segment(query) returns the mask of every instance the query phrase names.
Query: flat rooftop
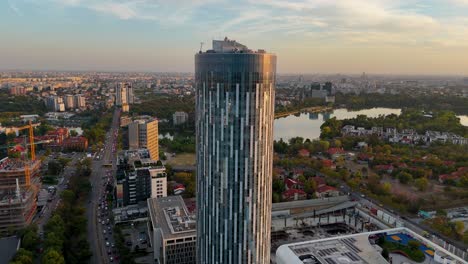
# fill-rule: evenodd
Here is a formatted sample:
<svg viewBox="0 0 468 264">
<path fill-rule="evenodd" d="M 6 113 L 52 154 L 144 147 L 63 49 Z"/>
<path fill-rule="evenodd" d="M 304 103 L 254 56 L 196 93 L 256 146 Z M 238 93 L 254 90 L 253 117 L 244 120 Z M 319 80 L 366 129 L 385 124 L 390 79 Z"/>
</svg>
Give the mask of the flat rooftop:
<svg viewBox="0 0 468 264">
<path fill-rule="evenodd" d="M 200 53 L 245 53 L 249 54 L 262 53 L 268 53 L 264 50 L 260 49 L 256 51 L 250 49 L 246 46 L 240 43 L 235 40 L 228 39 L 226 36 L 223 40 L 213 40 L 212 43 L 212 49 L 210 49 L 205 52 L 200 51 Z"/>
<path fill-rule="evenodd" d="M 426 258 L 423 263 L 432 263 L 435 259 L 439 257 L 452 260 L 452 263 L 466 263 L 466 262 L 437 245 L 410 230 L 406 228 L 396 228 L 392 229 L 382 230 L 377 231 L 353 234 L 289 244 L 280 246 L 276 252 L 276 260 L 278 264 L 286 263 L 291 264 L 311 263 L 316 264 L 343 264 L 347 263 L 351 264 L 388 264 L 389 262 L 381 256 L 381 248 L 372 240 L 379 235 L 383 235 L 393 237 L 411 238 L 420 242 L 425 254 Z M 413 263 L 412 261 L 400 255 L 396 255 L 393 259 L 393 264 Z"/>
<path fill-rule="evenodd" d="M 196 236 L 196 224 L 195 215 L 189 213 L 184 201 L 181 196 L 167 196 L 169 197 L 151 198 L 148 199 L 148 209 L 153 228 L 161 228 L 164 239 L 170 239 L 191 236 Z"/>
</svg>

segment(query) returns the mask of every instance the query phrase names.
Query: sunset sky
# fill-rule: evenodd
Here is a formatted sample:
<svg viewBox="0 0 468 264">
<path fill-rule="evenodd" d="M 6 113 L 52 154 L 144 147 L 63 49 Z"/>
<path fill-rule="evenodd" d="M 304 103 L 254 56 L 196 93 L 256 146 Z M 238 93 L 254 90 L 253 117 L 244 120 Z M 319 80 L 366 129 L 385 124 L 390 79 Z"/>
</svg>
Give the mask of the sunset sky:
<svg viewBox="0 0 468 264">
<path fill-rule="evenodd" d="M 200 42 L 204 42 L 204 49 L 211 47 L 211 40 L 227 37 L 235 39 L 253 49 L 263 48 L 278 55 L 278 72 L 283 73 L 348 73 L 439 74 L 468 75 L 468 0 L 284 0 L 244 0 L 238 1 L 198 0 L 1 0 L 0 5 L 0 69 L 145 71 L 193 71 L 193 54 L 199 50 Z"/>
</svg>

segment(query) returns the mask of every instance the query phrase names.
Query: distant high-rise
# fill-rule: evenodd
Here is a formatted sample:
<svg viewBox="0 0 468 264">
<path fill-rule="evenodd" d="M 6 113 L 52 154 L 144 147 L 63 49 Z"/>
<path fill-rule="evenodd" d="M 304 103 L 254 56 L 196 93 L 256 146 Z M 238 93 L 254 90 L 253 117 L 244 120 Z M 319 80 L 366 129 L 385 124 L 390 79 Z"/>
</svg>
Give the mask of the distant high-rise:
<svg viewBox="0 0 468 264">
<path fill-rule="evenodd" d="M 122 106 L 128 104 L 133 104 L 134 100 L 133 92 L 133 88 L 131 84 L 129 83 L 119 83 L 116 88 L 116 100 L 115 104 L 118 106 Z"/>
<path fill-rule="evenodd" d="M 75 107 L 82 109 L 86 107 L 86 100 L 84 96 L 80 94 L 76 95 L 75 94 L 74 100 L 75 98 Z"/>
<path fill-rule="evenodd" d="M 73 95 L 66 95 L 65 98 L 65 107 L 67 110 L 74 109 L 75 107 L 75 101 Z"/>
<path fill-rule="evenodd" d="M 270 263 L 270 239 L 272 186 L 273 132 L 276 64 L 276 56 L 262 50 L 252 51 L 245 46 L 226 38 L 221 41 L 213 40 L 213 49 L 195 54 L 196 104 L 197 176 L 197 263 Z"/>
<path fill-rule="evenodd" d="M 158 121 L 159 120 L 147 117 L 143 118 L 134 121 L 128 125 L 128 139 L 129 149 L 133 150 L 140 148 L 145 148 L 149 151 L 151 159 L 155 160 L 159 160 L 159 155 L 158 132 Z"/>
</svg>

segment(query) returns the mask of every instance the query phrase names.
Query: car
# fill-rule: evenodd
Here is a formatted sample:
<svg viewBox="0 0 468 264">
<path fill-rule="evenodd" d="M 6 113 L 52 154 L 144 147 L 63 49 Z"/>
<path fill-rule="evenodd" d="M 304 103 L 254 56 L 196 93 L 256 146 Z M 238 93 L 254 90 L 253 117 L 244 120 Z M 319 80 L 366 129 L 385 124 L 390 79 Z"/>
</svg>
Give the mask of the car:
<svg viewBox="0 0 468 264">
<path fill-rule="evenodd" d="M 112 248 L 115 248 L 115 244 L 113 242 L 111 245 Z"/>
<path fill-rule="evenodd" d="M 106 234 L 106 230 L 104 228 L 103 233 L 104 234 Z"/>
<path fill-rule="evenodd" d="M 111 255 L 110 259 L 110 262 L 113 262 L 113 257 Z"/>
<path fill-rule="evenodd" d="M 361 197 L 364 198 L 366 196 L 363 194 L 361 194 Z"/>
<path fill-rule="evenodd" d="M 107 240 L 105 244 L 106 244 L 106 247 L 109 247 L 110 245 L 110 244 Z"/>
</svg>

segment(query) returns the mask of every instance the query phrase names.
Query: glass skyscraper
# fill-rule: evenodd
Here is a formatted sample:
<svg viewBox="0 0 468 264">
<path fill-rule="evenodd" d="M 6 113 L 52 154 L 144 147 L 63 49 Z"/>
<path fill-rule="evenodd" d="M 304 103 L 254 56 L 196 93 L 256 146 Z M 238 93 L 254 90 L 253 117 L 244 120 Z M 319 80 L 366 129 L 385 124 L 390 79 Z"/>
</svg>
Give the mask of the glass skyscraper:
<svg viewBox="0 0 468 264">
<path fill-rule="evenodd" d="M 213 40 L 213 49 L 195 54 L 197 170 L 197 263 L 270 263 L 270 240 L 272 185 L 273 131 L 276 68 L 276 56 L 262 50 L 252 51 L 245 46 L 227 38 L 221 41 Z"/>
</svg>

